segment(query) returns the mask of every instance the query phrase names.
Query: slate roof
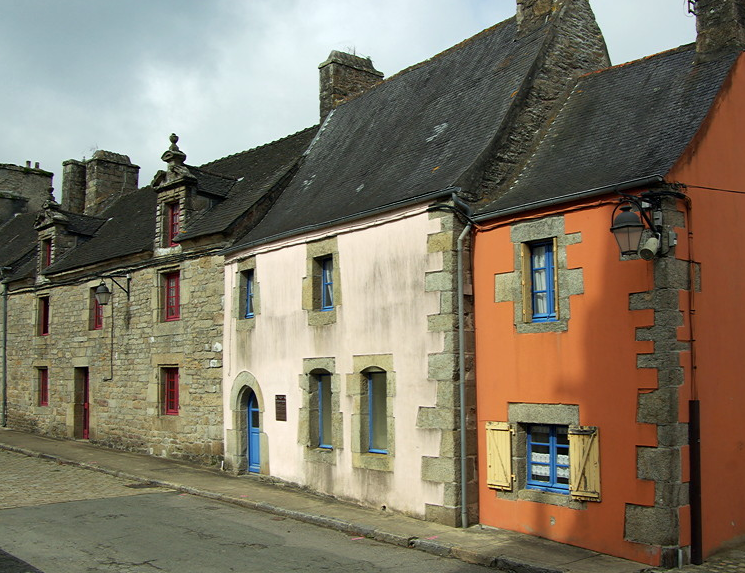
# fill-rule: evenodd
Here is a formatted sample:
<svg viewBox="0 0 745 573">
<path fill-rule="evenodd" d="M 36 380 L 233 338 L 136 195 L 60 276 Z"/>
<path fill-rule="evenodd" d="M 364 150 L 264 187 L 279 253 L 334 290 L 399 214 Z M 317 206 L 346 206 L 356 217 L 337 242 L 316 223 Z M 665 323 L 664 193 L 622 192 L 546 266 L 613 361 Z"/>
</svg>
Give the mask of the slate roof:
<svg viewBox="0 0 745 573">
<path fill-rule="evenodd" d="M 24 213 L 15 216 L 0 226 L 0 263 L 0 267 L 11 267 L 11 271 L 6 275 L 9 279 L 14 280 L 26 276 L 23 265 L 33 252 L 35 256 L 36 249 L 37 233 L 33 227 L 36 213 Z"/>
<path fill-rule="evenodd" d="M 45 274 L 70 270 L 80 266 L 98 263 L 120 257 L 151 251 L 154 243 L 156 195 L 151 187 L 145 187 L 121 197 L 98 216 L 107 220 L 98 230 L 94 238 L 77 246 L 65 254 L 46 270 Z"/>
<path fill-rule="evenodd" d="M 739 52 L 705 63 L 693 64 L 696 47 L 692 44 L 640 60 L 582 76 L 534 153 L 505 194 L 480 210 L 476 215 L 482 217 L 501 212 L 527 209 L 574 194 L 607 188 L 634 180 L 666 175 L 699 129 Z"/>
<path fill-rule="evenodd" d="M 230 250 L 277 237 L 299 233 L 403 201 L 430 194 L 454 185 L 488 147 L 506 118 L 515 93 L 524 82 L 543 44 L 545 30 L 516 40 L 516 23 L 513 17 L 423 63 L 401 72 L 335 109 L 321 128 L 317 139 L 311 146 L 296 176 L 261 223 Z"/>
<path fill-rule="evenodd" d="M 178 239 L 181 240 L 224 231 L 232 225 L 280 179 L 294 166 L 315 136 L 319 126 L 314 126 L 269 144 L 213 161 L 191 170 L 197 175 L 200 191 L 205 180 L 213 183 L 219 179 L 228 191 L 225 200 L 217 204 L 191 223 L 187 229 Z"/>
</svg>

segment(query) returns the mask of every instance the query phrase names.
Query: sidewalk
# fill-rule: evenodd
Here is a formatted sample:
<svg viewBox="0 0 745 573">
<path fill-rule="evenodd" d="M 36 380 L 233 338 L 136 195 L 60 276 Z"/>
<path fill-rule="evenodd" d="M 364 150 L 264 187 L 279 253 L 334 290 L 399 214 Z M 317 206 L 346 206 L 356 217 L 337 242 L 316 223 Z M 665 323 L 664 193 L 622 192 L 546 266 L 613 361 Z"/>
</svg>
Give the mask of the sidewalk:
<svg viewBox="0 0 745 573">
<path fill-rule="evenodd" d="M 0 449 L 51 459 L 126 478 L 255 509 L 373 539 L 516 573 L 634 573 L 650 569 L 645 565 L 518 533 L 475 526 L 465 529 L 457 529 L 339 501 L 253 476 L 236 476 L 168 459 L 107 449 L 79 441 L 61 440 L 0 428 Z M 716 572 L 745 572 L 745 552 L 731 551 L 734 557 L 706 565 L 683 569 L 697 573 Z"/>
</svg>

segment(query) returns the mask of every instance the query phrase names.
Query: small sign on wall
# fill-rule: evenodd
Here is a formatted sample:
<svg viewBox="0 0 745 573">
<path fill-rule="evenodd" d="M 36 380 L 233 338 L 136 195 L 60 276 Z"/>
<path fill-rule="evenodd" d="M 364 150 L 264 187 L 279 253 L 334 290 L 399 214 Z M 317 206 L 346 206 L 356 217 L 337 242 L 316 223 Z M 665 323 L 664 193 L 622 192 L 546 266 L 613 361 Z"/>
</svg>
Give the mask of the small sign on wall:
<svg viewBox="0 0 745 573">
<path fill-rule="evenodd" d="M 275 395 L 275 405 L 276 421 L 287 421 L 287 404 L 286 395 Z"/>
</svg>

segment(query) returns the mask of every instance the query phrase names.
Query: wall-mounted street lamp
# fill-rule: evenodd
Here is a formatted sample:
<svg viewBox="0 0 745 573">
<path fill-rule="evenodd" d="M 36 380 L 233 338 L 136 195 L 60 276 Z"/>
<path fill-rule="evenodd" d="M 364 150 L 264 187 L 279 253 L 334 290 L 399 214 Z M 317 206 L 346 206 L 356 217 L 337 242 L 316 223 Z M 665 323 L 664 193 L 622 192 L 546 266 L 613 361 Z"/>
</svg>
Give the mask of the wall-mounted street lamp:
<svg viewBox="0 0 745 573">
<path fill-rule="evenodd" d="M 130 274 L 126 275 L 116 275 L 114 276 L 110 275 L 106 277 L 101 277 L 101 283 L 96 289 L 94 293 L 95 298 L 99 305 L 104 306 L 108 305 L 111 299 L 112 293 L 106 285 L 103 278 L 110 278 L 113 284 L 115 284 L 127 294 L 127 300 L 130 296 L 129 285 L 130 287 Z M 116 278 L 126 278 L 127 282 L 127 288 L 124 287 L 116 281 Z"/>
<path fill-rule="evenodd" d="M 651 260 L 656 257 L 666 255 L 670 247 L 675 245 L 676 237 L 674 232 L 670 232 L 668 242 L 668 250 L 662 253 L 659 252 L 662 241 L 663 225 L 662 201 L 663 197 L 686 198 L 684 194 L 674 191 L 647 191 L 639 196 L 623 195 L 613 212 L 613 223 L 610 229 L 615 237 L 622 255 L 638 254 L 642 259 Z M 645 229 L 650 229 L 652 234 L 642 243 Z"/>
<path fill-rule="evenodd" d="M 128 301 L 130 297 L 130 274 L 124 275 L 111 275 L 101 276 L 101 282 L 94 292 L 95 299 L 99 305 L 104 306 L 108 305 L 112 296 L 112 291 L 106 285 L 104 279 L 108 278 L 122 290 L 126 293 Z M 114 367 L 114 307 L 112 307 L 111 320 L 110 351 L 110 370 L 109 377 L 103 380 L 112 380 Z M 126 278 L 126 288 L 119 283 L 115 278 Z"/>
</svg>

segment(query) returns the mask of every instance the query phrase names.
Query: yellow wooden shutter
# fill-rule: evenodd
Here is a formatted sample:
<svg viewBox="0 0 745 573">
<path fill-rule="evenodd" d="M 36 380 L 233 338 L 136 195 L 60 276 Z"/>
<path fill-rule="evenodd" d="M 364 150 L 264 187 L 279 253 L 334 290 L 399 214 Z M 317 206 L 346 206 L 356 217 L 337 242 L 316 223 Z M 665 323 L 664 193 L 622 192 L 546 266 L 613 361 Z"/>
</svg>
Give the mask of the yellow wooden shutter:
<svg viewBox="0 0 745 573">
<path fill-rule="evenodd" d="M 569 427 L 570 483 L 570 492 L 573 498 L 591 501 L 600 501 L 600 481 L 598 429 L 594 427 Z"/>
<path fill-rule="evenodd" d="M 508 490 L 512 490 L 512 476 L 511 429 L 508 423 L 502 422 L 486 422 L 487 475 L 487 486 L 495 489 Z"/>
<path fill-rule="evenodd" d="M 531 290 L 532 286 L 531 265 L 531 253 L 529 244 L 524 243 L 520 245 L 521 284 L 522 308 L 522 318 L 523 322 L 530 322 L 532 319 L 532 295 Z"/>
</svg>

